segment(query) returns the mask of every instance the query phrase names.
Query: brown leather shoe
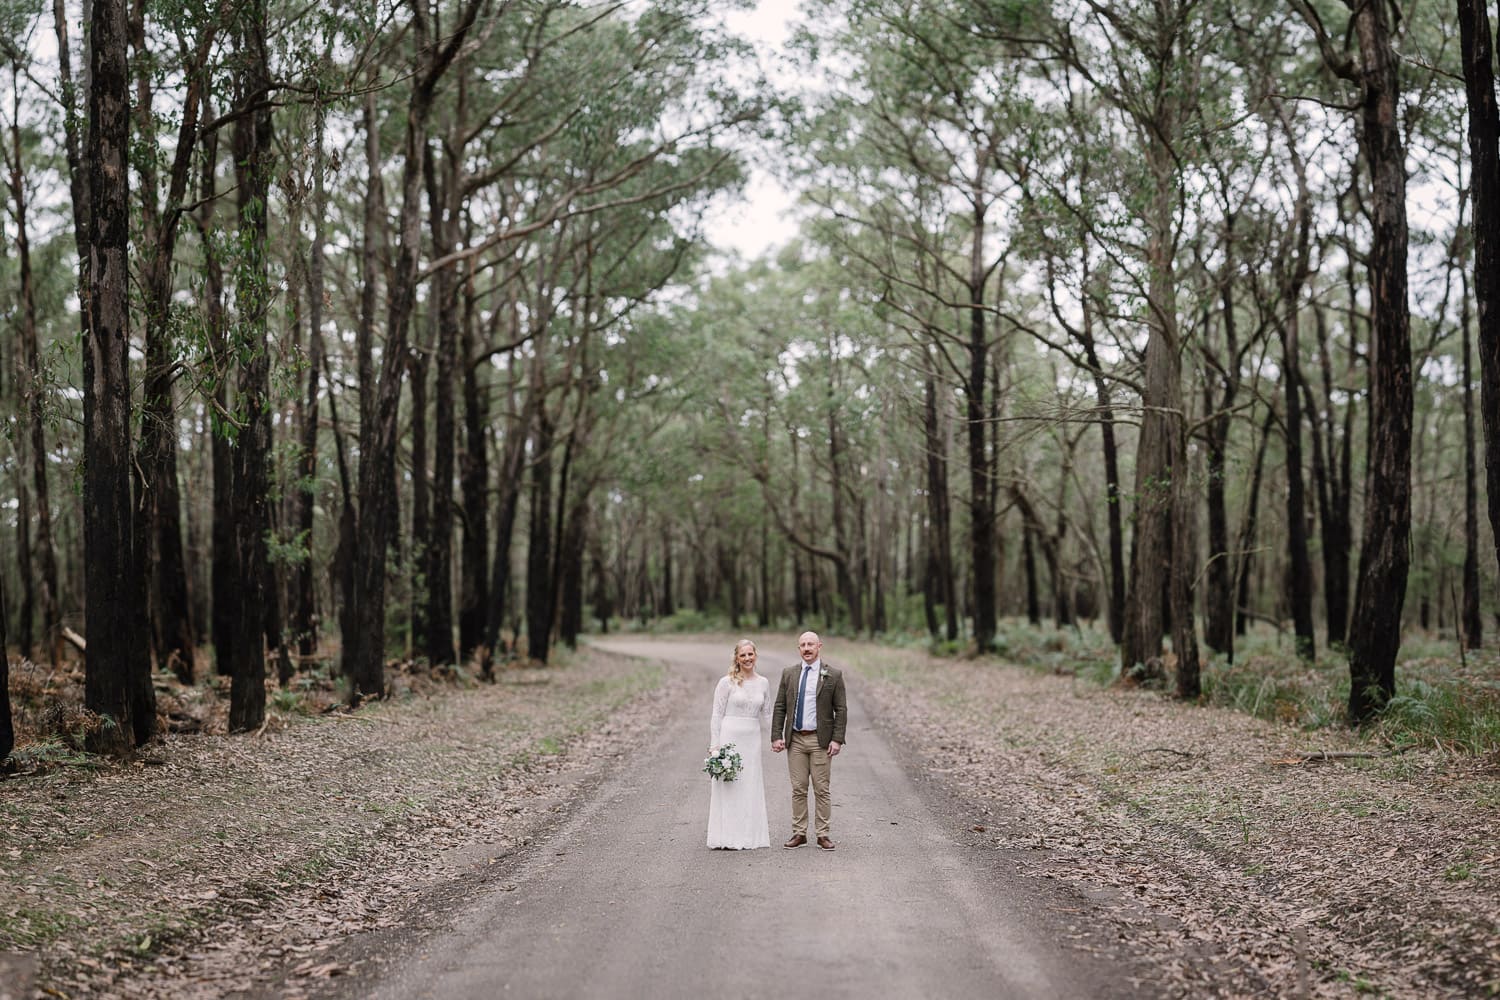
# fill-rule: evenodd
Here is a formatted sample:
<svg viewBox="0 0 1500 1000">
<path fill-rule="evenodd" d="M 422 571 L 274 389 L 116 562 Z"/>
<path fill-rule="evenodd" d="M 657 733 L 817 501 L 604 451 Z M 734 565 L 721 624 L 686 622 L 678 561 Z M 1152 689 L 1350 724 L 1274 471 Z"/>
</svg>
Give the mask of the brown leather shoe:
<svg viewBox="0 0 1500 1000">
<path fill-rule="evenodd" d="M 819 848 L 826 851 L 831 851 L 835 850 L 835 844 L 827 836 L 819 836 L 816 841 Z"/>
<path fill-rule="evenodd" d="M 782 846 L 787 849 L 793 849 L 798 848 L 807 843 L 807 839 L 805 835 L 799 834 L 794 834 L 790 839 L 785 842 Z"/>
</svg>

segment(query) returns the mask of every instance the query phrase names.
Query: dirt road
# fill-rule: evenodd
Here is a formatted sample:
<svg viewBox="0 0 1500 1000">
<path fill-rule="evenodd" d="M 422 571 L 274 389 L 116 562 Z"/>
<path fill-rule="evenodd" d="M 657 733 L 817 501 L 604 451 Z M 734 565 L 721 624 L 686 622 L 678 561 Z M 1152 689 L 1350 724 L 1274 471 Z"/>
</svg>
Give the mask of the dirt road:
<svg viewBox="0 0 1500 1000">
<path fill-rule="evenodd" d="M 611 638 L 595 643 L 610 651 L 657 659 L 693 681 L 661 704 L 660 725 L 638 734 L 632 753 L 545 842 L 535 846 L 503 883 L 481 894 L 403 957 L 387 956 L 385 979 L 359 988 L 383 998 L 577 997 L 730 998 L 813 991 L 824 997 L 1096 997 L 1135 995 L 1120 967 L 1062 943 L 1080 903 L 1018 878 L 1001 857 L 968 845 L 961 828 L 928 798 L 864 710 L 857 681 L 851 678 L 848 747 L 833 768 L 834 852 L 780 849 L 790 825 L 785 759 L 764 750 L 773 848 L 751 852 L 709 852 L 704 844 L 709 779 L 700 773 L 713 683 L 727 665 L 729 647 L 659 639 Z M 773 678 L 796 656 L 790 639 L 782 648 L 762 648 L 762 666 Z"/>
</svg>

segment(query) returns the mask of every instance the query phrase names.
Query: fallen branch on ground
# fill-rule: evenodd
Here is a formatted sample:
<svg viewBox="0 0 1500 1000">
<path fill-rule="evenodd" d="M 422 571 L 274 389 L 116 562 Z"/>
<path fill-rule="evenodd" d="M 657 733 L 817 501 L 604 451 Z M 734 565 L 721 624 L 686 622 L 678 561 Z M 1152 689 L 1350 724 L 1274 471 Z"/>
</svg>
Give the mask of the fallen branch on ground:
<svg viewBox="0 0 1500 1000">
<path fill-rule="evenodd" d="M 1381 759 L 1397 756 L 1415 748 L 1417 744 L 1408 744 L 1379 752 L 1369 751 L 1319 751 L 1290 754 L 1272 761 L 1273 765 L 1299 766 L 1306 763 L 1348 759 Z"/>
</svg>

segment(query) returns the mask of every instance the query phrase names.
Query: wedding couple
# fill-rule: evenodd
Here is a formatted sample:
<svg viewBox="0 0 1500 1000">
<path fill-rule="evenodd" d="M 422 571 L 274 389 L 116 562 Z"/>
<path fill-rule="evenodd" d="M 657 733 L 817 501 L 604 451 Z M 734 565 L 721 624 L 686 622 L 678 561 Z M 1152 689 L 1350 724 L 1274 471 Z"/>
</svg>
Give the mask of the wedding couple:
<svg viewBox="0 0 1500 1000">
<path fill-rule="evenodd" d="M 827 852 L 836 849 L 830 837 L 831 802 L 829 761 L 840 753 L 844 741 L 847 711 L 842 673 L 821 659 L 822 641 L 815 632 L 805 632 L 799 637 L 800 664 L 787 667 L 773 696 L 769 678 L 757 673 L 757 651 L 754 642 L 744 638 L 735 645 L 731 670 L 716 686 L 711 723 L 710 755 L 731 743 L 742 757 L 743 767 L 734 781 L 712 780 L 707 839 L 708 848 L 740 850 L 771 846 L 761 766 L 762 731 L 769 722 L 774 753 L 787 752 L 792 791 L 792 836 L 782 846 L 791 850 L 807 844 L 809 779 L 813 787 L 816 804 L 816 844 Z"/>
</svg>

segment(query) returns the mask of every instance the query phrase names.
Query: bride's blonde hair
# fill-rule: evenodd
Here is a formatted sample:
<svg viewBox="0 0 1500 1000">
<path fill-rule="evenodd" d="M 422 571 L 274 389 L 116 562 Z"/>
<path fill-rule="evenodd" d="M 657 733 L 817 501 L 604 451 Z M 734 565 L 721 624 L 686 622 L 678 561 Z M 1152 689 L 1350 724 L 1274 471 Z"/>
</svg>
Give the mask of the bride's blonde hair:
<svg viewBox="0 0 1500 1000">
<path fill-rule="evenodd" d="M 732 662 L 728 677 L 737 685 L 741 685 L 744 680 L 738 657 L 741 649 L 747 646 L 758 655 L 758 650 L 754 642 L 748 639 L 741 639 L 735 644 L 732 656 Z"/>
</svg>

